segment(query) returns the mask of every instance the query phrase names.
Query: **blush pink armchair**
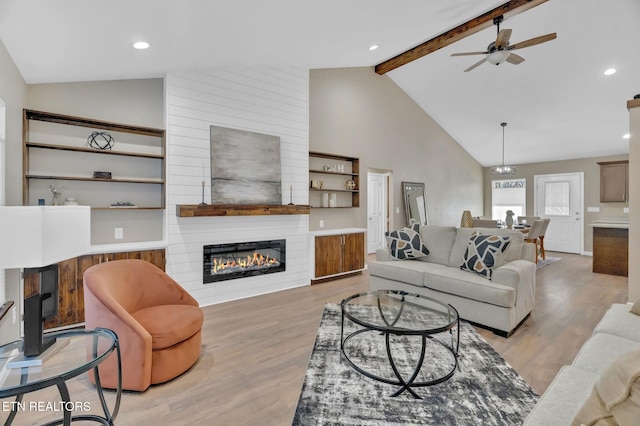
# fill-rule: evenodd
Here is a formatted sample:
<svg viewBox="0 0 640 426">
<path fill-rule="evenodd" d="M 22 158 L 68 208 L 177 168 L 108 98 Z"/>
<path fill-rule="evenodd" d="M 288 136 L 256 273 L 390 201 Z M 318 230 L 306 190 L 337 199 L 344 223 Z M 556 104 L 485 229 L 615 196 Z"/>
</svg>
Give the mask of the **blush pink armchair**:
<svg viewBox="0 0 640 426">
<path fill-rule="evenodd" d="M 144 392 L 150 385 L 166 382 L 185 372 L 198 360 L 201 349 L 201 330 L 203 322 L 203 313 L 196 300 L 159 268 L 146 261 L 129 259 L 113 261 L 95 265 L 87 269 L 84 274 L 85 328 L 90 329 L 100 327 L 112 330 L 118 335 L 122 356 L 122 389 Z M 99 365 L 102 387 L 117 388 L 117 367 L 115 354 Z M 89 379 L 95 384 L 92 372 Z"/>
</svg>

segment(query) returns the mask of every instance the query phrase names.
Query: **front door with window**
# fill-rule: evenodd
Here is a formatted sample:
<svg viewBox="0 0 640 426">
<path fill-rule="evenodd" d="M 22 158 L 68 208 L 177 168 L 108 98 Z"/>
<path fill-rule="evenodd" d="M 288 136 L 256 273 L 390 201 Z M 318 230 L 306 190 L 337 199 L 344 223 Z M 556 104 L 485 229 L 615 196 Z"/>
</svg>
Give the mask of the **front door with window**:
<svg viewBox="0 0 640 426">
<path fill-rule="evenodd" d="M 535 176 L 535 193 L 534 208 L 536 216 L 551 219 L 544 238 L 545 250 L 580 254 L 582 250 L 583 232 L 583 213 L 582 209 L 583 187 L 583 173 L 569 173 L 565 174 L 541 175 Z"/>
</svg>

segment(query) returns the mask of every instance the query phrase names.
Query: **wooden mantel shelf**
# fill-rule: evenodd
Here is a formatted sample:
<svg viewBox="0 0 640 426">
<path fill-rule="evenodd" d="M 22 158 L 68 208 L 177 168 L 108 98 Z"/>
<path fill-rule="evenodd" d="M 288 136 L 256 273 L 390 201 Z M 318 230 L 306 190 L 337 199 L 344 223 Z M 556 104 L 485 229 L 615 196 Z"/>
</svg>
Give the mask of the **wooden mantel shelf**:
<svg viewBox="0 0 640 426">
<path fill-rule="evenodd" d="M 224 216 L 244 216 L 267 215 L 297 215 L 310 213 L 310 206 L 306 205 L 278 205 L 256 204 L 219 204 L 215 205 L 176 205 L 176 216 L 181 217 Z"/>
</svg>

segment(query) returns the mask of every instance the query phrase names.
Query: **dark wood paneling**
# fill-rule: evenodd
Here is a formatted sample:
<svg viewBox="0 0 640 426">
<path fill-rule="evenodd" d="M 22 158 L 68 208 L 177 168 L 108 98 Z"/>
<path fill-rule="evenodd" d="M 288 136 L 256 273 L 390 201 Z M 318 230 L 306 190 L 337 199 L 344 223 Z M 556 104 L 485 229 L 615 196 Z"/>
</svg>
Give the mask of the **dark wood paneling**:
<svg viewBox="0 0 640 426">
<path fill-rule="evenodd" d="M 142 259 L 155 265 L 165 271 L 165 249 L 155 249 L 153 250 L 83 255 L 76 258 L 70 259 L 59 263 L 59 312 L 57 316 L 45 322 L 45 329 L 68 326 L 84 322 L 84 301 L 83 278 L 84 272 L 91 266 L 105 262 L 123 259 Z M 27 274 L 24 280 L 25 297 L 38 293 L 39 289 L 39 274 Z"/>
<path fill-rule="evenodd" d="M 344 235 L 344 245 L 343 268 L 343 272 L 358 270 L 364 268 L 365 259 L 364 248 L 364 233 L 356 233 L 354 234 L 348 234 Z"/>
<path fill-rule="evenodd" d="M 181 217 L 220 216 L 247 216 L 270 215 L 288 215 L 309 214 L 310 210 L 310 206 L 304 205 L 277 205 L 255 204 L 248 205 L 232 204 L 223 204 L 219 205 L 176 205 L 176 216 Z"/>
<path fill-rule="evenodd" d="M 315 237 L 315 276 L 320 277 L 342 273 L 342 235 L 331 235 L 329 236 L 321 236 Z"/>
<path fill-rule="evenodd" d="M 606 228 L 595 227 L 593 231 L 593 272 L 621 276 L 628 276 L 628 229 Z"/>
</svg>

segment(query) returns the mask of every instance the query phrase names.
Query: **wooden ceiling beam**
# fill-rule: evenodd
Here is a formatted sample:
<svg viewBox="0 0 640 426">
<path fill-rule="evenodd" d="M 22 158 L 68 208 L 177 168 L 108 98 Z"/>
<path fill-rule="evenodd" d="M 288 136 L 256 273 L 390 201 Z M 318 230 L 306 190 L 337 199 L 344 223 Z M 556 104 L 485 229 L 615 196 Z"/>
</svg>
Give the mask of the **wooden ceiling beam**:
<svg viewBox="0 0 640 426">
<path fill-rule="evenodd" d="M 375 66 L 375 73 L 381 75 L 438 50 L 482 30 L 493 26 L 493 19 L 502 15 L 505 19 L 523 12 L 544 3 L 549 0 L 511 0 L 454 28 L 449 30 L 402 53 Z"/>
</svg>

